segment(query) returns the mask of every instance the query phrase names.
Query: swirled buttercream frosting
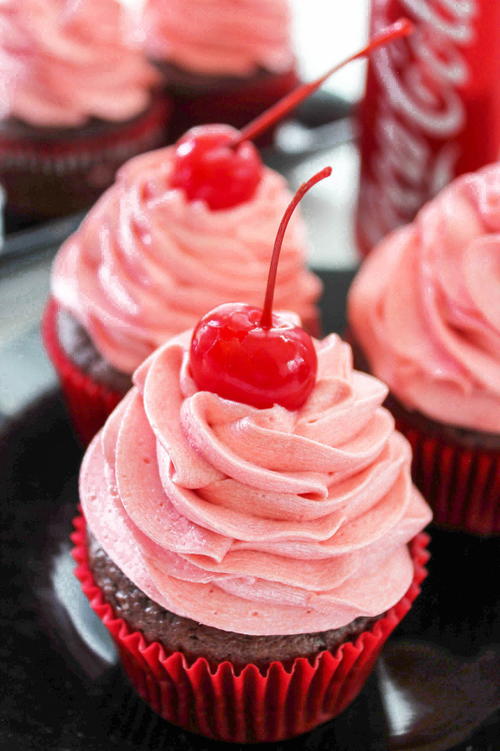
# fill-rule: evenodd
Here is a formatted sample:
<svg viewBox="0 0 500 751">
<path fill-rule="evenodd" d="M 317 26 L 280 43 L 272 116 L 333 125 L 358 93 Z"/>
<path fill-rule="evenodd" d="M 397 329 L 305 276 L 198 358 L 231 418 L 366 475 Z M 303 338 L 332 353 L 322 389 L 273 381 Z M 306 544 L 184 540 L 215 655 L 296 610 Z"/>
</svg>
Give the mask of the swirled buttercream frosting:
<svg viewBox="0 0 500 751">
<path fill-rule="evenodd" d="M 53 268 L 52 289 L 55 298 L 85 327 L 102 356 L 120 371 L 130 373 L 155 349 L 170 337 L 194 326 L 202 315 L 221 303 L 241 300 L 259 306 L 262 302 L 273 245 L 280 219 L 291 198 L 284 178 L 267 168 L 252 199 L 231 209 L 212 211 L 204 202 L 187 200 L 183 191 L 169 187 L 175 149 L 169 147 L 134 158 L 120 171 L 116 182 L 98 202 L 78 230 L 61 248 Z M 319 280 L 305 268 L 306 243 L 303 222 L 298 214 L 293 218 L 283 244 L 275 298 L 275 309 L 292 309 L 306 323 L 316 320 L 315 304 L 322 289 Z"/>
<path fill-rule="evenodd" d="M 340 627 L 360 616 L 378 616 L 403 597 L 413 578 L 413 563 L 406 543 L 430 521 L 430 511 L 410 481 L 410 446 L 394 428 L 393 418 L 381 405 L 387 390 L 378 379 L 352 369 L 350 348 L 335 335 L 317 342 L 318 374 L 314 391 L 300 411 L 291 412 L 277 405 L 265 410 L 226 400 L 213 393 L 198 390 L 189 373 L 190 331 L 173 339 L 150 356 L 134 374 L 135 384 L 89 447 L 81 470 L 80 497 L 89 528 L 108 555 L 135 585 L 167 610 L 219 629 L 252 635 L 311 633 Z"/>
<path fill-rule="evenodd" d="M 49 127 L 71 127 L 81 125 L 93 117 L 108 121 L 125 121 L 139 114 L 149 104 L 151 87 L 157 83 L 157 74 L 139 51 L 128 46 L 122 34 L 123 12 L 117 0 L 1 0 L 0 5 L 0 118 L 15 117 L 34 126 Z"/>
<path fill-rule="evenodd" d="M 402 404 L 439 422 L 480 431 L 500 433 L 500 161 L 475 173 L 459 177 L 422 209 L 413 223 L 391 234 L 376 247 L 363 265 L 350 291 L 349 316 L 351 329 L 373 373 L 387 383 Z"/>
<path fill-rule="evenodd" d="M 144 29 L 146 49 L 153 58 L 169 61 L 184 69 L 200 74 L 242 76 L 250 75 L 260 68 L 277 73 L 287 70 L 293 62 L 290 34 L 290 9 L 288 0 L 192 0 L 188 3 L 183 0 L 146 0 L 144 12 Z"/>
</svg>

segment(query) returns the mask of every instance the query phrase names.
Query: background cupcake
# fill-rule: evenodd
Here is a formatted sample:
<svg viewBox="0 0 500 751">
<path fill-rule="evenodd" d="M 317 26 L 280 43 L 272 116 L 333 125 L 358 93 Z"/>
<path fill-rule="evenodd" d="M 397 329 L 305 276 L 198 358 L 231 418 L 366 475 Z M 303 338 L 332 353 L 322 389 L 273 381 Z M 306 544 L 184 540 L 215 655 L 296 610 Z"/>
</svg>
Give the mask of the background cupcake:
<svg viewBox="0 0 500 751">
<path fill-rule="evenodd" d="M 117 0 L 6 0 L 0 4 L 0 175 L 7 192 L 8 210 L 19 219 L 39 219 L 63 215 L 89 206 L 113 180 L 116 169 L 129 157 L 163 143 L 168 109 L 165 98 L 157 92 L 158 75 L 139 52 L 128 47 L 123 40 L 123 12 Z"/>
<path fill-rule="evenodd" d="M 262 302 L 272 247 L 280 218 L 291 197 L 283 177 L 261 165 L 257 181 L 249 198 L 225 209 L 213 210 L 205 201 L 188 199 L 184 189 L 171 187 L 176 161 L 175 146 L 136 157 L 119 171 L 117 180 L 91 211 L 77 232 L 63 245 L 55 261 L 52 278 L 52 299 L 46 311 L 44 330 L 47 348 L 60 376 L 77 429 L 84 440 L 90 440 L 114 406 L 130 386 L 133 370 L 156 348 L 172 336 L 196 324 L 201 315 L 224 301 L 242 299 L 258 305 Z M 316 303 L 322 287 L 317 277 L 306 269 L 306 239 L 300 216 L 294 218 L 283 247 L 275 299 L 277 308 L 291 309 L 300 315 L 306 327 L 315 333 L 320 329 Z M 256 151 L 251 144 L 244 144 L 237 149 L 237 159 Z M 225 197 L 230 183 L 224 182 Z"/>
<path fill-rule="evenodd" d="M 387 636 L 408 610 L 423 577 L 423 537 L 409 543 L 430 520 L 430 510 L 410 482 L 410 446 L 394 429 L 393 417 L 380 407 L 387 389 L 373 377 L 352 370 L 350 348 L 335 335 L 315 344 L 319 367 L 312 392 L 301 408 L 292 412 L 278 404 L 263 410 L 199 390 L 191 376 L 189 331 L 161 347 L 136 371 L 133 388 L 105 424 L 86 454 L 81 473 L 81 500 L 87 525 L 80 519 L 75 540 L 79 576 L 92 604 L 117 641 L 126 671 L 142 697 L 167 719 L 202 734 L 233 741 L 275 740 L 301 733 L 339 713 L 360 690 Z"/>
<path fill-rule="evenodd" d="M 291 10 L 287 0 L 195 0 L 187 4 L 181 0 L 146 0 L 143 12 L 143 22 L 146 52 L 160 67 L 164 74 L 168 90 L 175 102 L 174 131 L 178 134 L 195 124 L 223 121 L 240 128 L 298 84 L 290 32 Z"/>
<path fill-rule="evenodd" d="M 349 302 L 349 324 L 359 354 L 371 371 L 389 385 L 391 392 L 390 404 L 401 430 L 407 435 L 414 448 L 414 478 L 434 508 L 437 523 L 485 534 L 500 531 L 500 162 L 476 172 L 457 179 L 421 210 L 414 223 L 388 236 L 365 262 L 352 287 Z"/>
</svg>

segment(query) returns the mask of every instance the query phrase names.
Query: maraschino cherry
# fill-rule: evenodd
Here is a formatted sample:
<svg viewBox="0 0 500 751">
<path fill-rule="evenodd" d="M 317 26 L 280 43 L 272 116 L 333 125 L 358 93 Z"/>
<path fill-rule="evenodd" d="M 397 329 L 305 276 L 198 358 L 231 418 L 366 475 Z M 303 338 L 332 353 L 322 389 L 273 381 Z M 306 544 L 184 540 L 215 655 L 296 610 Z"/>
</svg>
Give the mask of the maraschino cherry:
<svg viewBox="0 0 500 751">
<path fill-rule="evenodd" d="M 251 141 L 246 140 L 235 146 L 233 145 L 240 132 L 228 125 L 215 124 L 193 127 L 177 142 L 170 186 L 183 189 L 188 201 L 204 200 L 213 211 L 229 208 L 250 200 L 254 194 L 262 175 L 263 166 L 258 151 Z"/>
<path fill-rule="evenodd" d="M 331 174 L 331 168 L 327 166 L 300 187 L 287 209 L 278 230 L 271 261 L 263 309 L 241 303 L 231 303 L 220 305 L 201 318 L 193 333 L 190 350 L 190 363 L 191 373 L 199 389 L 213 392 L 224 398 L 260 408 L 268 408 L 278 404 L 290 410 L 297 410 L 304 404 L 314 387 L 317 370 L 317 358 L 312 338 L 287 315 L 272 312 L 273 299 L 280 252 L 285 232 L 294 210 L 307 191 L 317 183 Z"/>
<path fill-rule="evenodd" d="M 240 131 L 225 125 L 205 125 L 192 128 L 177 142 L 170 183 L 172 187 L 182 189 L 189 201 L 202 200 L 214 211 L 231 208 L 250 200 L 253 196 L 262 177 L 263 167 L 258 151 L 251 141 L 294 109 L 305 99 L 322 85 L 331 75 L 350 62 L 366 56 L 380 46 L 411 33 L 413 26 L 407 19 L 401 19 L 375 35 L 364 48 L 337 64 L 313 82 L 301 85 L 262 114 Z"/>
</svg>

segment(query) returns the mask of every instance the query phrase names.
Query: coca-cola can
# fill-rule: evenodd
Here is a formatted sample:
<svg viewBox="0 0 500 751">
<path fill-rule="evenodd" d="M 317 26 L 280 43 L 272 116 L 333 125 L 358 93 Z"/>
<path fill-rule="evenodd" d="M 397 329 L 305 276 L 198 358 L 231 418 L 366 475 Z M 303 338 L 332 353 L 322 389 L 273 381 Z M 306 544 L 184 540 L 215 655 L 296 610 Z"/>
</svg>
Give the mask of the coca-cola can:
<svg viewBox="0 0 500 751">
<path fill-rule="evenodd" d="M 361 158 L 360 189 L 356 221 L 359 250 L 363 255 L 391 230 L 412 220 L 419 208 L 454 177 L 500 158 L 500 0 L 372 0 L 371 29 L 375 33 L 404 15 L 415 24 L 414 34 L 379 49 L 372 54 L 368 68 L 365 96 L 360 108 L 361 136 Z"/>
</svg>

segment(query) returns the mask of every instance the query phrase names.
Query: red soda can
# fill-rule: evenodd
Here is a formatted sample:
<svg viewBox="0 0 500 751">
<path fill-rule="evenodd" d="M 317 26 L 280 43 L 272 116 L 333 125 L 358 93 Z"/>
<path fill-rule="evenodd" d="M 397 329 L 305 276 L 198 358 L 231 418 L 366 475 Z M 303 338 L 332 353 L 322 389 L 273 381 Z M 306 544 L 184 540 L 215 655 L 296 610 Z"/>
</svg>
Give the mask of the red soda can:
<svg viewBox="0 0 500 751">
<path fill-rule="evenodd" d="M 474 170 L 500 158 L 500 0 L 372 0 L 371 31 L 375 32 L 404 15 L 416 25 L 413 34 L 375 51 L 369 61 L 365 96 L 360 108 L 361 136 L 360 190 L 357 210 L 356 229 L 360 253 L 365 254 L 389 231 L 412 220 L 419 208 L 457 175 Z"/>
</svg>

